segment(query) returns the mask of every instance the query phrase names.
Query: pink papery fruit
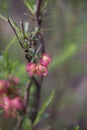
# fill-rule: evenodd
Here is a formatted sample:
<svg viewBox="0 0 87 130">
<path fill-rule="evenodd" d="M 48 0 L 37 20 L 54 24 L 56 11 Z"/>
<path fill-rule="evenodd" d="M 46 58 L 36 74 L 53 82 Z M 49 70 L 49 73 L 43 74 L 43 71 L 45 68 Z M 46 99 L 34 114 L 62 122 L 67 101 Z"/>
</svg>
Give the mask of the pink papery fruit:
<svg viewBox="0 0 87 130">
<path fill-rule="evenodd" d="M 47 54 L 43 54 L 40 60 L 39 59 L 39 63 L 45 66 L 49 66 L 47 65 L 52 61 L 51 57 Z"/>
<path fill-rule="evenodd" d="M 48 71 L 47 67 L 40 64 L 39 63 L 36 67 L 36 74 L 39 76 L 46 76 L 48 72 Z"/>
<path fill-rule="evenodd" d="M 32 63 L 28 63 L 26 66 L 26 70 L 27 72 L 30 76 L 31 78 L 33 76 L 36 70 L 36 64 L 31 62 Z"/>
</svg>

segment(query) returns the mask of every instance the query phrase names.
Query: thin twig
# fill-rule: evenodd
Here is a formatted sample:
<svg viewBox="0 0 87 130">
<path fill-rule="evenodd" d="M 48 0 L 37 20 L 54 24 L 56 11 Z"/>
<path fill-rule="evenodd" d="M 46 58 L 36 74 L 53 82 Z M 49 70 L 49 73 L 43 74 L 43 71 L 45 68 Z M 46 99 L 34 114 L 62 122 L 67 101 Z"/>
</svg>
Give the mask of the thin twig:
<svg viewBox="0 0 87 130">
<path fill-rule="evenodd" d="M 35 23 L 36 27 L 40 28 L 38 29 L 40 30 L 42 22 L 42 15 L 40 9 L 41 9 L 42 1 L 43 0 L 37 0 L 36 2 L 36 6 L 35 19 Z M 45 48 L 44 43 L 43 36 L 42 32 L 39 32 L 39 38 L 42 44 L 42 53 L 46 52 L 45 51 Z"/>
<path fill-rule="evenodd" d="M 42 54 L 45 53 L 45 47 L 43 37 L 43 33 L 41 31 L 39 35 L 42 45 Z"/>
<path fill-rule="evenodd" d="M 38 88 L 41 88 L 41 86 L 38 82 L 35 77 L 32 77 L 33 80 L 35 84 Z"/>
<path fill-rule="evenodd" d="M 42 45 L 43 44 L 40 44 L 36 51 L 36 53 L 37 55 L 40 51 L 41 53 Z"/>
<path fill-rule="evenodd" d="M 39 27 L 40 28 L 42 20 L 41 19 L 40 9 L 41 9 L 42 0 L 36 0 L 36 8 L 35 17 L 35 21 L 36 27 Z"/>
<path fill-rule="evenodd" d="M 35 78 L 36 77 L 32 77 L 33 80 L 36 86 L 36 89 L 34 95 L 35 100 L 34 101 L 33 110 L 35 111 L 33 111 L 31 116 L 32 124 L 34 122 L 38 113 L 40 102 L 40 98 L 41 86 Z"/>
<path fill-rule="evenodd" d="M 22 126 L 24 118 L 25 114 L 26 116 L 28 106 L 29 104 L 29 96 L 30 88 L 33 80 L 33 83 L 34 81 L 36 87 L 35 90 L 36 88 L 34 96 L 34 102 L 33 109 L 36 110 L 32 113 L 31 117 L 32 123 L 34 122 L 37 116 L 39 108 L 40 100 L 41 86 L 41 82 L 39 83 L 34 76 L 33 78 L 32 76 L 31 80 L 26 87 L 26 92 L 24 96 L 24 104 L 25 106 L 23 110 L 23 114 L 22 116 L 20 115 L 18 122 L 18 123 L 15 130 L 20 130 Z M 42 1 L 43 0 L 36 0 L 36 5 L 35 20 L 35 26 L 38 27 L 39 31 L 41 29 L 42 19 L 42 15 L 40 9 L 41 9 Z M 39 49 L 39 50 L 41 49 L 41 52 L 44 53 L 45 51 L 44 45 L 43 34 L 40 32 L 38 32 L 37 36 L 38 34 L 38 41 L 39 41 L 41 45 Z M 8 20 L 8 21 L 14 31 L 19 42 L 22 48 L 23 48 L 22 42 L 20 40 L 15 29 L 12 25 L 9 19 Z M 42 47 L 42 49 L 40 48 Z"/>
<path fill-rule="evenodd" d="M 29 96 L 30 88 L 32 84 L 32 79 L 31 77 L 31 81 L 27 84 L 25 93 L 24 98 L 25 112 L 27 109 L 27 107 L 29 103 Z"/>
<path fill-rule="evenodd" d="M 19 43 L 23 49 L 24 49 L 24 48 L 21 41 L 20 40 L 18 35 L 14 27 L 11 22 L 9 16 L 8 18 L 8 22 L 13 30 L 17 38 Z"/>
<path fill-rule="evenodd" d="M 22 21 L 20 22 L 22 29 L 22 31 L 24 40 L 24 42 L 26 38 L 25 33 L 24 26 L 24 22 Z"/>
<path fill-rule="evenodd" d="M 20 116 L 19 115 L 17 124 L 14 130 L 20 130 L 23 123 L 24 117 L 22 116 Z"/>
<path fill-rule="evenodd" d="M 26 89 L 24 97 L 24 103 L 23 114 L 21 115 L 19 115 L 18 120 L 18 122 L 16 126 L 15 130 L 20 130 L 22 126 L 24 118 L 24 117 L 26 114 L 29 102 L 29 98 L 30 88 L 32 84 L 32 78 L 31 81 L 26 85 Z"/>
<path fill-rule="evenodd" d="M 31 117 L 32 123 L 34 122 L 37 116 L 39 108 L 40 103 L 40 99 L 41 87 L 42 79 L 39 83 L 35 78 L 36 77 L 32 77 L 33 80 L 35 84 L 36 88 L 35 87 L 36 91 L 35 89 L 34 100 L 35 98 L 33 108 L 34 112 L 33 110 Z M 43 0 L 36 0 L 36 5 L 35 20 L 35 26 L 39 28 L 37 29 L 40 30 L 41 29 L 42 19 L 41 14 L 42 16 L 40 9 L 41 9 L 42 1 Z M 43 37 L 42 33 L 38 31 L 38 41 L 39 41 L 41 45 L 39 45 L 39 48 L 43 54 L 45 52 L 44 43 Z M 38 52 L 38 48 L 37 51 L 35 52 Z M 43 77 L 40 78 L 43 79 Z"/>
</svg>

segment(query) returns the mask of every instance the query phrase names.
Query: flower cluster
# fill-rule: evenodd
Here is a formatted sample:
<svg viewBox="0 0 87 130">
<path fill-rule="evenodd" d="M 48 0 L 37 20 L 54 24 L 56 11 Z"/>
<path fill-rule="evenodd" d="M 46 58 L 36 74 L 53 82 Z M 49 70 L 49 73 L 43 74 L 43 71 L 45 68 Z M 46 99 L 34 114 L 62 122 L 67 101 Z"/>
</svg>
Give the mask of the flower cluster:
<svg viewBox="0 0 87 130">
<path fill-rule="evenodd" d="M 4 110 L 5 117 L 6 116 L 10 116 L 10 115 L 15 117 L 17 114 L 17 110 L 21 110 L 22 109 L 24 105 L 23 106 L 23 102 L 18 93 L 18 91 L 16 87 L 18 83 L 18 80 L 20 80 L 16 77 L 14 77 L 10 76 L 8 80 L 0 80 L 0 108 Z"/>
<path fill-rule="evenodd" d="M 43 54 L 40 58 L 37 63 L 31 62 L 27 64 L 26 69 L 27 72 L 31 77 L 35 74 L 39 76 L 46 76 L 48 72 L 48 66 L 51 61 L 51 57 L 47 54 Z"/>
</svg>

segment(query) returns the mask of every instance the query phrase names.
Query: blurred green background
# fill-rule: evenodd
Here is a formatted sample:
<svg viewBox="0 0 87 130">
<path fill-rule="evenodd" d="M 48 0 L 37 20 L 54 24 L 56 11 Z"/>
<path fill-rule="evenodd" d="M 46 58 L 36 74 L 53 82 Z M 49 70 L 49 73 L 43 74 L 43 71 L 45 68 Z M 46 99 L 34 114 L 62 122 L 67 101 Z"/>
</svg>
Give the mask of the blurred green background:
<svg viewBox="0 0 87 130">
<path fill-rule="evenodd" d="M 68 130 L 73 130 L 73 129 L 76 125 L 80 125 L 80 130 L 87 130 L 87 0 L 49 0 L 48 9 L 47 15 L 45 17 L 43 23 L 43 27 L 47 28 L 50 31 L 44 31 L 44 38 L 46 50 L 47 54 L 48 52 L 52 57 L 52 62 L 50 66 L 49 67 L 49 73 L 47 77 L 45 78 L 42 86 L 41 97 L 41 103 L 45 100 L 53 89 L 56 89 L 56 91 L 54 99 L 47 109 L 45 113 L 49 113 L 49 116 L 45 119 L 37 126 L 37 130 L 63 130 L 64 127 Z M 22 0 L 1 0 L 0 2 L 0 6 L 1 10 L 0 11 L 4 16 L 8 16 L 12 17 L 15 22 L 16 20 L 17 24 L 19 24 L 21 20 L 27 21 L 31 22 L 30 26 L 32 26 L 32 22 L 30 18 L 26 16 L 23 15 L 23 13 L 29 13 Z M 0 53 L 2 53 L 14 35 L 14 33 L 8 23 L 1 19 L 0 20 Z M 11 47 L 9 50 L 10 57 L 13 61 L 17 60 L 22 63 L 20 64 L 26 63 L 24 53 L 20 46 L 19 46 L 17 42 L 15 42 Z M 1 118 L 0 121 L 0 125 L 2 126 L 3 130 L 7 130 L 8 126 L 8 130 L 12 129 L 12 125 L 14 124 L 14 120 L 10 119 L 5 119 Z M 4 3 L 4 2 L 7 3 L 7 9 Z M 7 11 L 2 12 L 2 8 Z"/>
</svg>

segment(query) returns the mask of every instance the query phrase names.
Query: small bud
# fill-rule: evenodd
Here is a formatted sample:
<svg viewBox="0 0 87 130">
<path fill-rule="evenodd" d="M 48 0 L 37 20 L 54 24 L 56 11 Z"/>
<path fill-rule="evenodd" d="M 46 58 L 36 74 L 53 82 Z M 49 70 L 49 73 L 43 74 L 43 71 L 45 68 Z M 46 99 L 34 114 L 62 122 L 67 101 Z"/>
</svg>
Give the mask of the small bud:
<svg viewBox="0 0 87 130">
<path fill-rule="evenodd" d="M 27 43 L 22 44 L 24 45 L 25 49 L 28 49 L 29 48 L 29 44 Z"/>
</svg>

